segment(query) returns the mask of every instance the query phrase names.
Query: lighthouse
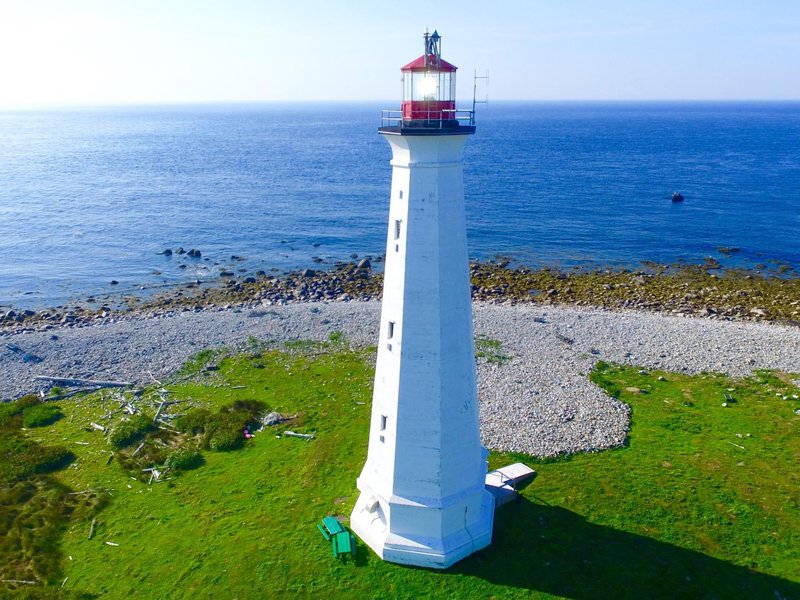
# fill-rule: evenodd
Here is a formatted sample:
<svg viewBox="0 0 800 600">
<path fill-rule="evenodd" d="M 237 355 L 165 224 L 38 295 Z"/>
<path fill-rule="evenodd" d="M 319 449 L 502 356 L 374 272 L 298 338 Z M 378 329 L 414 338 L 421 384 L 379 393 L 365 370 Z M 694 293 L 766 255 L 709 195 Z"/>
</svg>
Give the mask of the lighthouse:
<svg viewBox="0 0 800 600">
<path fill-rule="evenodd" d="M 400 111 L 385 111 L 379 132 L 392 147 L 392 178 L 381 317 L 367 459 L 356 485 L 360 493 L 350 519 L 353 531 L 385 561 L 443 569 L 491 543 L 495 499 L 485 489 L 488 451 L 480 443 L 477 389 L 463 188 L 462 159 L 464 143 L 475 131 L 473 111 L 455 109 L 456 67 L 441 58 L 441 36 L 436 32 L 424 36 L 424 54 L 401 68 L 402 102 Z"/>
</svg>

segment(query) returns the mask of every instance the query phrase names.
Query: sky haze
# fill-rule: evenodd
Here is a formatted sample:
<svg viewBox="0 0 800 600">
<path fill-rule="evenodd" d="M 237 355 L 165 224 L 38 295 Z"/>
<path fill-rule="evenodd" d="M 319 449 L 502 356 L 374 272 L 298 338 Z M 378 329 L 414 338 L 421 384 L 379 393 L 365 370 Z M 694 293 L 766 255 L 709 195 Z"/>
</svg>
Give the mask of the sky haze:
<svg viewBox="0 0 800 600">
<path fill-rule="evenodd" d="M 460 67 L 459 98 L 466 101 L 471 95 L 473 70 L 490 71 L 489 97 L 499 100 L 683 100 L 800 99 L 800 3 L 795 0 L 730 1 L 568 1 L 448 2 L 428 3 L 418 17 L 409 3 L 304 0 L 296 3 L 249 0 L 209 1 L 35 0 L 0 0 L 0 106 L 80 105 L 339 100 L 392 101 L 399 97 L 399 67 L 421 54 L 423 28 L 437 29 L 443 36 L 443 57 Z"/>
</svg>

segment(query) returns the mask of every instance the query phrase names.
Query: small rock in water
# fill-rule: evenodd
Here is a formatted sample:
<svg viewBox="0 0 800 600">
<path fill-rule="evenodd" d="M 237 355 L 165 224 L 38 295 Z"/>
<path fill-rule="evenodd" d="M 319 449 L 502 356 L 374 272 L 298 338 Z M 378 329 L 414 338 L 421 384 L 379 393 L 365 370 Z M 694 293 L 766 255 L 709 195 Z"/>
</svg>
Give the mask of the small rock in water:
<svg viewBox="0 0 800 600">
<path fill-rule="evenodd" d="M 186 252 L 183 247 L 179 247 L 175 250 L 175 254 L 177 254 L 181 255 L 186 253 Z"/>
<path fill-rule="evenodd" d="M 113 285 L 117 285 L 120 283 L 116 280 L 111 280 L 110 284 Z"/>
<path fill-rule="evenodd" d="M 199 250 L 195 249 L 191 249 L 187 254 L 187 256 L 194 258 L 199 258 L 201 257 L 201 253 Z"/>
<path fill-rule="evenodd" d="M 159 253 L 160 254 L 166 256 L 171 256 L 173 253 L 171 249 L 166 249 Z"/>
<path fill-rule="evenodd" d="M 360 269 L 370 269 L 371 267 L 371 263 L 369 259 L 365 258 L 364 258 L 357 264 L 357 268 Z"/>
</svg>

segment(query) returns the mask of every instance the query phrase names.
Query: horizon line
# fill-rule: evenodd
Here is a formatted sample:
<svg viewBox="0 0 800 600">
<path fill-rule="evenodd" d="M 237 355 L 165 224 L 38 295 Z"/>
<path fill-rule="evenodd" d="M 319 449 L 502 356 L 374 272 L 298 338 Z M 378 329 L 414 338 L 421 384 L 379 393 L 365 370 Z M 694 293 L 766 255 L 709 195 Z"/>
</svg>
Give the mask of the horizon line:
<svg viewBox="0 0 800 600">
<path fill-rule="evenodd" d="M 135 108 L 224 106 L 284 105 L 359 104 L 378 104 L 389 107 L 398 104 L 397 100 L 331 99 L 261 99 L 257 100 L 187 100 L 165 101 L 76 103 L 32 103 L 0 105 L 0 111 L 25 111 L 81 109 Z M 522 103 L 553 104 L 557 103 L 588 104 L 644 104 L 671 103 L 676 104 L 699 103 L 800 103 L 800 98 L 688 98 L 612 99 L 596 98 L 572 99 L 568 98 L 556 99 L 528 98 L 500 98 L 477 102 L 488 106 L 493 103 Z M 467 104 L 471 101 L 467 100 L 461 104 Z"/>
</svg>

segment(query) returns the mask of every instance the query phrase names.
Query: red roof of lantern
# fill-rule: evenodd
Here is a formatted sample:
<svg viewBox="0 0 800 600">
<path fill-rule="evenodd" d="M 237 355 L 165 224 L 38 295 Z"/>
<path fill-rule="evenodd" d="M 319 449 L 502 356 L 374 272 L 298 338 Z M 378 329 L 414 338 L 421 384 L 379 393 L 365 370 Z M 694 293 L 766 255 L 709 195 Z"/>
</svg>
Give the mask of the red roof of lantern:
<svg viewBox="0 0 800 600">
<path fill-rule="evenodd" d="M 457 67 L 442 59 L 439 59 L 437 67 L 436 62 L 436 56 L 432 54 L 428 56 L 428 66 L 426 67 L 425 54 L 415 60 L 401 67 L 401 71 L 418 71 L 433 70 L 447 72 L 455 72 Z"/>
</svg>

